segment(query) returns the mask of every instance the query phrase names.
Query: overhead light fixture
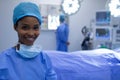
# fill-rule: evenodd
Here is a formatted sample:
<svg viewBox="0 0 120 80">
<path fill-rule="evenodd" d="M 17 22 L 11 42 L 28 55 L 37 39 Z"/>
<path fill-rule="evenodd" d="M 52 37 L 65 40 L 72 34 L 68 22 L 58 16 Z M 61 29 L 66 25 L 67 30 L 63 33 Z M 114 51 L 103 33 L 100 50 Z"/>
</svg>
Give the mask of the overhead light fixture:
<svg viewBox="0 0 120 80">
<path fill-rule="evenodd" d="M 118 0 L 111 0 L 111 1 L 108 5 L 109 9 L 111 13 L 111 16 L 112 14 L 115 18 L 116 17 L 120 16 L 120 1 Z"/>
<path fill-rule="evenodd" d="M 79 10 L 80 6 L 80 1 L 78 0 L 63 0 L 62 5 L 61 4 L 63 12 L 68 15 L 70 15 L 74 14 Z"/>
</svg>

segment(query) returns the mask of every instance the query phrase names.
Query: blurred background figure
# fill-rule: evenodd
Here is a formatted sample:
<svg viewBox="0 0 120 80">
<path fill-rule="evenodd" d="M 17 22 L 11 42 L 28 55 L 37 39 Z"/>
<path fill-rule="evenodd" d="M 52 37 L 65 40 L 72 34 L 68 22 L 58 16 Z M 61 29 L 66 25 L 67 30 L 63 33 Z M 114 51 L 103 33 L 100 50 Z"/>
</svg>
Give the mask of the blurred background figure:
<svg viewBox="0 0 120 80">
<path fill-rule="evenodd" d="M 81 31 L 84 36 L 84 38 L 81 45 L 82 50 L 91 50 L 93 47 L 93 43 L 92 42 L 93 38 L 92 34 L 86 26 L 85 25 L 82 29 L 82 31 Z"/>
<path fill-rule="evenodd" d="M 60 25 L 57 27 L 56 34 L 56 38 L 57 50 L 59 51 L 63 51 L 67 52 L 68 50 L 68 45 L 70 44 L 68 40 L 69 32 L 69 27 L 67 23 L 65 21 L 66 16 L 63 14 L 59 16 Z"/>
</svg>

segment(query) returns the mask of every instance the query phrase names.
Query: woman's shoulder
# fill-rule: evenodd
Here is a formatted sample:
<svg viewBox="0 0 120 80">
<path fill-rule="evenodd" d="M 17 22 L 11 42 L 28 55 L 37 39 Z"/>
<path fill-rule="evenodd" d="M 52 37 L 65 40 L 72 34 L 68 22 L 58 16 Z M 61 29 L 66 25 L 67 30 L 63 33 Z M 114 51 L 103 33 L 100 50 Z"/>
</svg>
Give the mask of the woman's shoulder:
<svg viewBox="0 0 120 80">
<path fill-rule="evenodd" d="M 1 56 L 5 55 L 3 56 L 7 55 L 11 55 L 9 54 L 11 53 L 16 50 L 14 49 L 16 48 L 12 47 L 10 48 L 9 48 L 5 50 L 4 50 L 0 53 L 0 57 Z"/>
<path fill-rule="evenodd" d="M 6 68 L 7 66 L 7 59 L 8 61 L 7 57 L 14 51 L 14 48 L 10 48 L 8 49 L 7 49 L 1 52 L 0 55 L 0 71 L 2 68 Z"/>
</svg>

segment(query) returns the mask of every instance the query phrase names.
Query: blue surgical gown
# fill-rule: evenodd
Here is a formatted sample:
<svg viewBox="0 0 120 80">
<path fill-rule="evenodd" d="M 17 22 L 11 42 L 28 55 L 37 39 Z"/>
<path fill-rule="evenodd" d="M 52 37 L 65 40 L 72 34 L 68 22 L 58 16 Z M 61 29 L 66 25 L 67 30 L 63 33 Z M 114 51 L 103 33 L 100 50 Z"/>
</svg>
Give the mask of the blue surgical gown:
<svg viewBox="0 0 120 80">
<path fill-rule="evenodd" d="M 55 71 L 53 70 L 51 62 L 49 58 L 46 54 L 42 52 L 37 56 L 35 58 L 27 59 L 29 58 L 24 58 L 17 53 L 14 47 L 13 47 L 9 49 L 8 49 L 0 54 L 0 80 L 57 80 L 57 77 Z"/>
<path fill-rule="evenodd" d="M 68 50 L 68 45 L 67 44 L 69 32 L 69 28 L 67 24 L 65 23 L 63 23 L 59 25 L 56 31 L 56 35 L 57 49 L 59 51 L 63 51 L 67 52 Z"/>
</svg>

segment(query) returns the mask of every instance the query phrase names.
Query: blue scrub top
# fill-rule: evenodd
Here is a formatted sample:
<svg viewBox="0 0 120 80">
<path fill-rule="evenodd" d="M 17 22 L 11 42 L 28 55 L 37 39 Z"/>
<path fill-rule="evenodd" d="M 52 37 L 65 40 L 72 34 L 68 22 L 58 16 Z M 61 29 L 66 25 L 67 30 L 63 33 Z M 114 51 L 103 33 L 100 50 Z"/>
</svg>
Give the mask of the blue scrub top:
<svg viewBox="0 0 120 80">
<path fill-rule="evenodd" d="M 51 62 L 49 58 L 46 54 L 42 52 L 37 56 L 33 58 L 29 59 L 28 58 L 24 58 L 17 53 L 15 48 L 11 48 L 5 51 L 0 54 L 0 80 L 57 80 L 57 78 L 56 74 L 53 69 L 52 66 Z"/>
<path fill-rule="evenodd" d="M 56 35 L 57 49 L 59 51 L 63 51 L 67 52 L 68 50 L 68 45 L 66 44 L 68 40 L 69 30 L 69 28 L 67 24 L 66 23 L 62 23 L 61 25 L 60 23 L 60 27 L 59 25 L 56 31 Z"/>
</svg>

